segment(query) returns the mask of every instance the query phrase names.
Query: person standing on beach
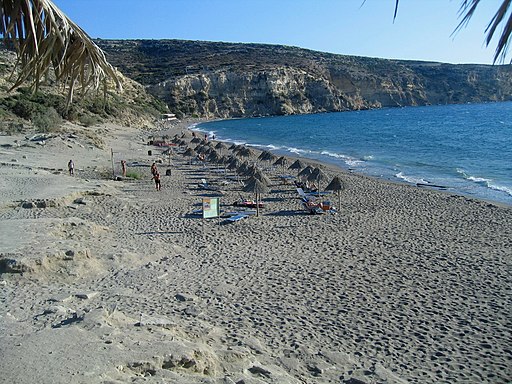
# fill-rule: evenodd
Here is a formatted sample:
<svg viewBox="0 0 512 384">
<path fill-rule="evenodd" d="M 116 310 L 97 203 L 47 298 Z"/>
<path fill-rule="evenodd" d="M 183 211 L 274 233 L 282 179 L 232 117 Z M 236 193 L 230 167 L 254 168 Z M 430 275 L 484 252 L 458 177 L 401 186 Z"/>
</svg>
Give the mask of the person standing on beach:
<svg viewBox="0 0 512 384">
<path fill-rule="evenodd" d="M 151 173 L 153 177 L 154 177 L 157 172 L 158 174 L 158 170 L 156 164 L 157 163 L 153 163 L 151 166 Z"/>
<path fill-rule="evenodd" d="M 160 191 L 161 189 L 161 181 L 159 172 L 158 171 L 154 174 L 153 178 L 155 182 L 155 186 L 157 191 Z"/>
<path fill-rule="evenodd" d="M 122 172 L 122 176 L 125 177 L 126 177 L 126 160 L 121 160 Z"/>
<path fill-rule="evenodd" d="M 74 164 L 73 160 L 70 160 L 68 163 L 68 165 L 69 175 L 72 176 L 74 175 Z"/>
</svg>

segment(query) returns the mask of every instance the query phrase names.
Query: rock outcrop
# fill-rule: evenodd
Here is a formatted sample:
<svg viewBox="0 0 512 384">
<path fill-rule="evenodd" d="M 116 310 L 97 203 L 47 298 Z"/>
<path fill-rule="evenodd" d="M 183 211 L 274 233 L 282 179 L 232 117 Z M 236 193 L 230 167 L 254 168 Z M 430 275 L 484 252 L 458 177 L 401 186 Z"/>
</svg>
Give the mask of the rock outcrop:
<svg viewBox="0 0 512 384">
<path fill-rule="evenodd" d="M 151 94 L 166 102 L 170 109 L 180 115 L 210 117 L 237 117 L 279 115 L 355 110 L 372 108 L 512 100 L 512 66 L 468 65 L 457 65 L 429 62 L 390 60 L 329 54 L 291 47 L 257 44 L 237 44 L 171 40 L 147 40 L 123 41 L 99 40 L 99 45 L 105 50 L 110 61 L 129 77 L 144 84 Z"/>
</svg>

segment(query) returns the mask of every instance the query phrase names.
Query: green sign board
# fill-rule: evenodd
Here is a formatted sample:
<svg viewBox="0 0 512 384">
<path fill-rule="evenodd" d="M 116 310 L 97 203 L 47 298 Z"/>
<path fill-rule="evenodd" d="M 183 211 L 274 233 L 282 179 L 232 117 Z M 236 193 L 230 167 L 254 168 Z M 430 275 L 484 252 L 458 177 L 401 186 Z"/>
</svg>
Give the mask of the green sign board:
<svg viewBox="0 0 512 384">
<path fill-rule="evenodd" d="M 212 218 L 219 217 L 220 215 L 220 205 L 219 198 L 203 198 L 202 201 L 203 214 L 203 218 Z"/>
</svg>

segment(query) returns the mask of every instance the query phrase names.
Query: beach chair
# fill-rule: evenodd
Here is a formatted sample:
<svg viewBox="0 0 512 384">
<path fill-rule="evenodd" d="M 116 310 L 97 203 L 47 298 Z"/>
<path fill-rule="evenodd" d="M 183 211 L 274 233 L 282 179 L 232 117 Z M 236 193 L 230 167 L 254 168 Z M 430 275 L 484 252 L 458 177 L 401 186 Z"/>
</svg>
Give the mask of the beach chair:
<svg viewBox="0 0 512 384">
<path fill-rule="evenodd" d="M 303 189 L 301 188 L 296 188 L 297 191 L 299 195 L 302 199 L 304 201 L 310 201 L 314 200 L 314 197 L 312 195 L 305 193 Z"/>
<path fill-rule="evenodd" d="M 237 222 L 243 219 L 248 217 L 247 215 L 243 214 L 238 214 L 234 216 L 232 216 L 230 217 L 225 220 L 227 223 L 232 223 Z"/>
<path fill-rule="evenodd" d="M 220 191 L 220 189 L 219 187 L 210 185 L 206 180 L 207 179 L 203 179 L 205 178 L 201 179 L 201 183 L 198 184 L 198 187 L 202 189 L 214 191 Z"/>
<path fill-rule="evenodd" d="M 325 212 L 320 205 L 320 204 L 309 201 L 303 201 L 302 204 L 303 208 L 307 213 L 312 215 L 317 214 L 324 214 Z"/>
</svg>

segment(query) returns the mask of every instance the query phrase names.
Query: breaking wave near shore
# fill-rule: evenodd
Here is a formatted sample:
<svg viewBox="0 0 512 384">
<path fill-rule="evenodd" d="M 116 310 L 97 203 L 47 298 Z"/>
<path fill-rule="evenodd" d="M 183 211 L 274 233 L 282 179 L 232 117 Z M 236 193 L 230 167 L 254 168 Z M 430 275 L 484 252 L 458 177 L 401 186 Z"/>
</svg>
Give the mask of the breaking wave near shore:
<svg viewBox="0 0 512 384">
<path fill-rule="evenodd" d="M 199 124 L 194 128 L 215 135 L 217 139 L 263 148 L 278 154 L 308 158 L 336 165 L 349 170 L 388 180 L 435 188 L 480 199 L 489 200 L 512 205 L 512 129 L 512 102 L 495 103 L 396 108 L 375 110 L 259 118 L 224 120 Z"/>
</svg>

